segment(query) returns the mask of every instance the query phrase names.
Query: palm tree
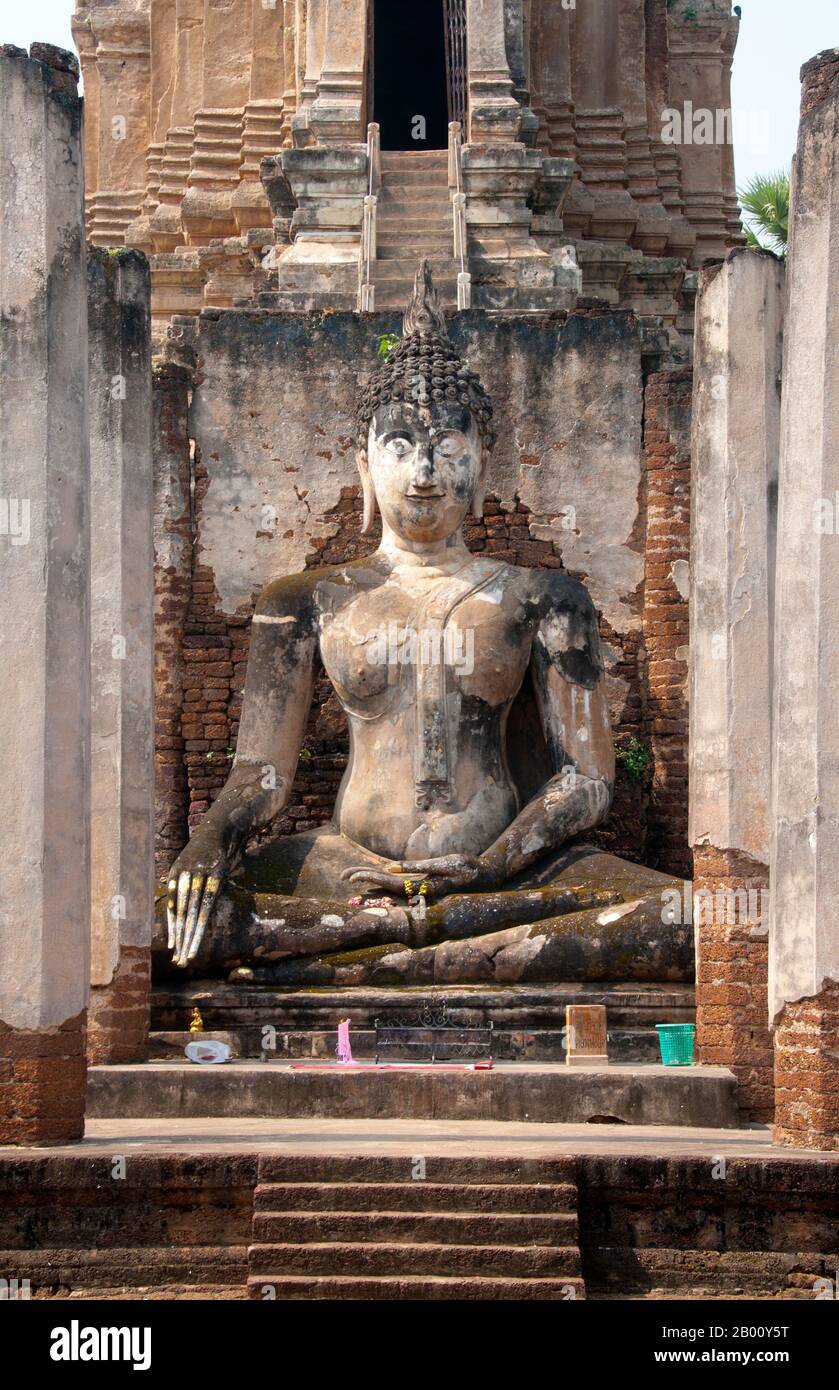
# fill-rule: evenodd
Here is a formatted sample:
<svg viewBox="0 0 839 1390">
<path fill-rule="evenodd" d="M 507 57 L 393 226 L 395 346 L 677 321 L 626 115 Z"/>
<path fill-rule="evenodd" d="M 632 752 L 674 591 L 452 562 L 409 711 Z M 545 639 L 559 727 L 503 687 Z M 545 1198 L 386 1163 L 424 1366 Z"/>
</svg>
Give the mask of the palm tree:
<svg viewBox="0 0 839 1390">
<path fill-rule="evenodd" d="M 788 173 L 780 171 L 772 174 L 756 176 L 737 194 L 746 219 L 745 230 L 748 245 L 760 249 L 768 249 L 780 256 L 785 256 L 787 249 L 790 195 L 790 182 Z"/>
</svg>

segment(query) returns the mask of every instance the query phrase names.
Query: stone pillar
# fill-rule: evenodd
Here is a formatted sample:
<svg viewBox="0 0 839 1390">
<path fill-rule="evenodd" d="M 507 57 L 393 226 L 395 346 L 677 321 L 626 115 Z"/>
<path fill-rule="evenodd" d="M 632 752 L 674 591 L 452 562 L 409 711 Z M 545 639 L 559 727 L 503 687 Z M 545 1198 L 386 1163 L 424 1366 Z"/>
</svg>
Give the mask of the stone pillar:
<svg viewBox="0 0 839 1390">
<path fill-rule="evenodd" d="M 624 111 L 628 191 L 638 207 L 638 219 L 631 243 L 650 257 L 661 256 L 667 247 L 670 231 L 669 220 L 661 201 L 647 120 L 646 67 L 646 29 L 644 0 L 618 0 L 617 23 L 620 63 L 617 73 L 616 103 Z"/>
<path fill-rule="evenodd" d="M 696 313 L 690 620 L 690 839 L 694 855 L 694 918 L 697 958 L 697 1039 L 700 1061 L 731 1066 L 739 1082 L 739 1105 L 747 1118 L 765 1121 L 772 1116 L 772 1056 L 766 1016 L 771 715 L 771 632 L 779 438 L 784 266 L 770 253 L 737 250 L 702 273 Z"/>
<path fill-rule="evenodd" d="M 695 252 L 696 234 L 684 215 L 684 205 L 681 193 L 681 165 L 676 147 L 661 140 L 662 114 L 669 105 L 668 0 L 645 0 L 645 77 L 647 112 L 647 128 L 651 135 L 651 150 L 661 201 L 667 213 L 669 224 L 667 254 L 691 261 Z"/>
<path fill-rule="evenodd" d="M 195 113 L 193 146 L 187 188 L 181 204 L 181 217 L 191 245 L 205 245 L 211 240 L 236 235 L 237 226 L 233 210 L 233 200 L 240 181 L 243 115 L 249 92 L 251 47 L 251 0 L 230 0 L 223 9 L 209 0 L 205 0 L 203 31 L 203 78 L 201 106 Z"/>
<path fill-rule="evenodd" d="M 677 116 L 675 148 L 680 156 L 685 214 L 698 235 L 693 263 L 700 266 L 705 259 L 723 257 L 727 248 L 741 241 L 734 183 L 731 120 L 731 66 L 739 29 L 739 19 L 732 16 L 730 0 L 694 0 L 693 7 L 672 6 L 668 11 L 670 70 L 669 110 Z M 661 128 L 669 136 L 666 121 Z"/>
<path fill-rule="evenodd" d="M 531 64 L 534 110 L 539 123 L 538 143 L 549 155 L 573 159 L 576 153 L 574 137 L 570 50 L 571 12 L 552 0 L 533 0 L 533 14 L 531 30 Z"/>
<path fill-rule="evenodd" d="M 614 0 L 588 0 L 573 11 L 571 59 L 577 152 L 584 186 L 594 199 L 590 223 L 590 236 L 624 244 L 629 241 L 638 221 L 638 207 L 628 193 L 625 134 L 626 120 L 618 101 L 618 74 L 621 61 Z"/>
<path fill-rule="evenodd" d="M 91 634 L 91 994 L 88 1025 L 88 1054 L 91 1062 L 125 1062 L 145 1059 L 148 1033 L 151 922 L 153 913 L 153 813 L 154 791 L 152 647 L 153 605 L 150 297 L 148 264 L 140 252 L 127 250 L 120 253 L 92 253 L 88 266 L 90 408 Z"/>
<path fill-rule="evenodd" d="M 0 818 L 0 1143 L 37 1144 L 70 1141 L 83 1137 L 86 1080 L 84 1038 L 89 981 L 89 748 L 90 726 L 86 298 L 80 102 L 76 90 L 78 66 L 74 55 L 33 43 L 30 59 L 20 48 L 0 48 L 0 247 L 0 306 L 4 325 L 0 346 L 0 652 L 2 656 L 2 788 Z"/>
<path fill-rule="evenodd" d="M 156 369 L 153 380 L 154 537 L 155 594 L 154 647 L 155 736 L 155 876 L 158 881 L 165 880 L 172 863 L 188 839 L 187 819 L 189 795 L 182 724 L 184 697 L 184 637 L 191 592 L 192 568 L 192 526 L 190 500 L 191 467 L 188 416 L 191 376 L 186 367 L 166 361 Z"/>
<path fill-rule="evenodd" d="M 71 30 L 79 55 L 84 92 L 84 110 L 83 133 L 85 185 L 86 226 L 89 230 L 91 208 L 94 194 L 99 185 L 98 173 L 99 165 L 99 78 L 96 53 L 96 41 L 92 29 L 88 0 L 78 0 L 77 7 L 71 21 Z"/>
<path fill-rule="evenodd" d="M 150 137 L 150 47 L 149 0 L 121 0 L 115 5 L 90 4 L 87 21 L 96 47 L 96 127 L 98 142 L 95 184 L 87 174 L 89 193 L 89 239 L 98 246 L 123 245 L 126 227 L 138 216 L 145 194 L 147 153 Z"/>
<path fill-rule="evenodd" d="M 171 124 L 167 131 L 160 162 L 159 204 L 151 216 L 151 232 L 155 252 L 171 252 L 185 241 L 181 212 L 181 203 L 186 190 L 194 141 L 195 114 L 201 103 L 203 80 L 203 40 L 204 0 L 176 0 L 174 73 L 172 91 Z"/>
<path fill-rule="evenodd" d="M 283 65 L 284 77 L 281 146 L 285 147 L 291 144 L 291 126 L 292 118 L 297 109 L 298 99 L 296 61 L 296 53 L 300 38 L 297 33 L 296 0 L 284 0 L 283 51 Z"/>
<path fill-rule="evenodd" d="M 249 97 L 243 112 L 241 182 L 233 197 L 233 212 L 239 232 L 246 233 L 253 228 L 271 228 L 271 210 L 260 179 L 260 165 L 263 157 L 276 154 L 283 144 L 284 55 L 288 40 L 284 33 L 282 0 L 274 0 L 274 8 L 266 8 L 262 0 L 252 0 L 252 51 Z"/>
<path fill-rule="evenodd" d="M 507 57 L 505 26 L 504 0 L 467 0 L 468 119 L 468 139 L 471 144 L 503 144 L 518 140 L 521 132 L 522 111 L 515 97 L 513 80 Z"/>
<path fill-rule="evenodd" d="M 339 146 L 363 143 L 365 136 L 364 113 L 365 98 L 364 91 L 367 33 L 367 0 L 326 0 L 325 30 L 322 65 L 317 85 L 317 94 L 310 111 L 311 128 L 317 143 L 327 146 Z"/>
<path fill-rule="evenodd" d="M 315 142 L 310 125 L 311 108 L 316 98 L 324 57 L 326 14 L 327 0 L 295 0 L 298 31 L 298 56 L 303 71 L 299 92 L 298 108 L 291 122 L 292 143 L 297 147 L 304 147 Z"/>
<path fill-rule="evenodd" d="M 521 111 L 521 124 L 519 137 L 528 146 L 536 145 L 539 128 L 539 121 L 530 106 L 530 66 L 525 57 L 529 50 L 532 0 L 504 0 L 504 14 L 507 60 L 514 86 L 514 95 Z"/>
<path fill-rule="evenodd" d="M 170 127 L 176 66 L 176 0 L 150 0 L 150 99 L 149 144 L 146 159 L 146 189 L 140 216 L 125 229 L 124 244 L 149 254 L 152 250 L 151 216 L 159 205 L 162 168 L 167 133 Z M 85 77 L 85 124 L 88 118 L 87 80 Z"/>
<path fill-rule="evenodd" d="M 839 1149 L 839 855 L 839 644 L 839 384 L 836 367 L 839 340 L 839 48 L 818 55 L 803 68 L 802 115 L 793 174 L 789 259 L 789 292 L 785 341 L 777 569 L 777 619 L 775 633 L 775 755 L 773 807 L 770 1017 L 775 1023 L 776 1140 L 821 1149 Z"/>
</svg>

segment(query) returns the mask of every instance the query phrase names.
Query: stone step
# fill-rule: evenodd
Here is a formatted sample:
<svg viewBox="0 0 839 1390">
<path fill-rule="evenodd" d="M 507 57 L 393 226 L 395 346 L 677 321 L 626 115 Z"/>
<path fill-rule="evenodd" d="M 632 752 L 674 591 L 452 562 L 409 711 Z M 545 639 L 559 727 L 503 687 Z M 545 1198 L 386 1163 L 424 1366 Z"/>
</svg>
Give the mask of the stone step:
<svg viewBox="0 0 839 1390">
<path fill-rule="evenodd" d="M 226 1118 L 335 1116 L 344 1119 L 460 1119 L 522 1122 L 679 1125 L 709 1128 L 736 1128 L 739 1124 L 734 1075 L 725 1068 L 705 1066 L 613 1065 L 572 1069 L 556 1063 L 503 1063 L 490 1069 L 458 1070 L 427 1066 L 390 1069 L 369 1064 L 343 1070 L 338 1064 L 295 1067 L 284 1062 L 232 1061 L 224 1067 L 197 1067 L 184 1060 L 89 1067 L 86 1111 L 91 1118 L 210 1117 Z M 447 1168 L 429 1168 L 428 1178 L 451 1181 Z M 378 1181 L 388 1175 L 380 1166 L 374 1173 Z"/>
<path fill-rule="evenodd" d="M 431 227 L 444 224 L 451 225 L 451 204 L 446 197 L 437 197 L 423 189 L 417 191 L 417 196 L 413 197 L 405 190 L 400 190 L 399 195 L 395 195 L 389 199 L 381 198 L 375 212 L 379 222 L 386 221 L 403 220 L 425 222 Z"/>
<path fill-rule="evenodd" d="M 389 218 L 380 218 L 377 227 L 377 240 L 388 239 L 397 239 L 409 245 L 419 244 L 424 238 L 445 235 L 448 245 L 452 247 L 452 225 L 450 216 L 431 217 L 401 216 Z"/>
<path fill-rule="evenodd" d="M 450 252 L 441 248 L 432 248 L 422 253 L 418 252 L 416 257 L 407 258 L 402 254 L 387 255 L 376 259 L 374 277 L 377 283 L 385 279 L 399 279 L 413 283 L 420 253 L 426 255 L 432 265 L 435 286 L 446 279 L 446 272 L 449 279 L 456 279 L 457 265 Z"/>
<path fill-rule="evenodd" d="M 490 1271 L 496 1277 L 580 1277 L 580 1255 L 577 1247 L 436 1244 L 432 1243 L 327 1241 L 315 1243 L 254 1244 L 248 1251 L 250 1275 L 274 1276 L 287 1274 L 326 1275 L 344 1274 L 363 1275 L 417 1274 L 424 1275 L 484 1275 Z"/>
<path fill-rule="evenodd" d="M 396 187 L 402 190 L 427 188 L 440 190 L 448 195 L 449 189 L 446 169 L 422 168 L 383 172 L 382 191 Z"/>
<path fill-rule="evenodd" d="M 421 255 L 436 260 L 453 259 L 451 238 L 443 234 L 426 233 L 414 248 L 410 238 L 395 240 L 380 238 L 377 242 L 377 260 L 397 260 L 404 263 L 408 258 L 407 253 L 412 252 L 415 266 Z"/>
<path fill-rule="evenodd" d="M 479 1027 L 494 1021 L 494 1058 L 534 1061 L 563 1060 L 566 1004 L 600 1004 L 607 1007 L 611 1062 L 657 1061 L 658 1057 L 656 1022 L 695 1022 L 693 985 L 679 982 L 544 985 L 442 986 L 417 987 L 406 990 L 373 986 L 335 987 L 310 991 L 277 987 L 244 988 L 220 982 L 186 980 L 155 985 L 152 1000 L 152 1028 L 159 1037 L 171 1029 L 185 1034 L 162 1054 L 182 1057 L 193 1009 L 199 1004 L 207 1030 L 230 1033 L 228 1040 L 242 1056 L 260 1057 L 265 1024 L 276 1028 L 277 1057 L 335 1057 L 337 1018 L 351 1017 L 353 1052 L 360 1057 L 374 1055 L 374 1020 L 445 1003 L 454 1023 Z"/>
<path fill-rule="evenodd" d="M 406 284 L 397 290 L 384 292 L 377 289 L 375 303 L 377 312 L 390 312 L 404 314 L 405 308 L 411 299 L 413 291 L 413 284 Z M 455 310 L 457 303 L 457 297 L 456 288 L 436 285 L 441 306 L 445 310 Z"/>
<path fill-rule="evenodd" d="M 268 1288 L 276 1299 L 297 1300 L 442 1300 L 506 1300 L 527 1301 L 564 1300 L 585 1300 L 585 1286 L 581 1278 L 573 1277 L 562 1279 L 548 1278 L 458 1277 L 404 1275 L 382 1276 L 299 1276 L 277 1275 L 270 1277 L 252 1275 L 247 1279 L 248 1295 L 255 1300 L 265 1299 Z"/>
<path fill-rule="evenodd" d="M 25 1251 L 25 1257 L 20 1250 L 0 1250 L 0 1268 L 5 1273 L 23 1268 L 34 1293 L 42 1289 L 123 1287 L 133 1289 L 183 1283 L 186 1270 L 192 1282 L 198 1285 L 230 1285 L 243 1283 L 248 1267 L 246 1246 L 163 1247 L 136 1245 L 129 1247 L 103 1247 L 96 1249 L 63 1248 L 53 1247 Z"/>
<path fill-rule="evenodd" d="M 415 1166 L 411 1157 L 379 1154 L 331 1155 L 262 1154 L 259 1159 L 258 1182 L 260 1187 L 267 1183 L 293 1183 L 301 1186 L 319 1183 L 344 1184 L 376 1184 L 391 1183 L 405 1185 L 413 1192 L 419 1182 L 414 1176 Z M 536 1184 L 575 1186 L 577 1165 L 574 1157 L 539 1158 L 438 1155 L 431 1154 L 425 1158 L 425 1182 L 458 1187 L 465 1184 L 502 1185 L 518 1189 Z"/>
<path fill-rule="evenodd" d="M 571 1183 L 476 1182 L 446 1183 L 410 1180 L 398 1182 L 261 1182 L 254 1191 L 254 1211 L 259 1214 L 293 1209 L 299 1212 L 327 1212 L 400 1211 L 431 1212 L 541 1214 L 571 1214 L 577 1211 L 577 1188 Z"/>
<path fill-rule="evenodd" d="M 359 1212 L 325 1211 L 312 1212 L 284 1211 L 261 1212 L 254 1215 L 253 1238 L 256 1245 L 295 1244 L 327 1241 L 342 1243 L 419 1243 L 510 1247 L 526 1245 L 567 1247 L 576 1245 L 578 1240 L 577 1217 L 573 1212 L 525 1214 L 503 1213 L 476 1213 L 471 1211 L 425 1212 L 379 1209 Z"/>
<path fill-rule="evenodd" d="M 413 215 L 422 216 L 438 215 L 445 213 L 451 216 L 452 206 L 450 197 L 446 191 L 423 186 L 395 185 L 391 188 L 382 190 L 378 200 L 377 211 L 379 216 L 389 215 L 394 212 L 409 212 Z"/>
<path fill-rule="evenodd" d="M 383 176 L 387 173 L 422 170 L 421 169 L 448 171 L 448 150 L 440 150 L 426 151 L 418 150 L 416 151 L 381 151 L 380 165 Z"/>
</svg>

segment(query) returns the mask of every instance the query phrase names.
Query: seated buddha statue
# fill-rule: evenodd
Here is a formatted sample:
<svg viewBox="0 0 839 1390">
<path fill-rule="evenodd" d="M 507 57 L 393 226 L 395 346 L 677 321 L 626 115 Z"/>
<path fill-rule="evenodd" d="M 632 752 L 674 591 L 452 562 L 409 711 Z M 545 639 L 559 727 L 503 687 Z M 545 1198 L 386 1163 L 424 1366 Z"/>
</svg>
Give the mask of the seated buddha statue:
<svg viewBox="0 0 839 1390">
<path fill-rule="evenodd" d="M 664 876 L 570 842 L 599 825 L 611 806 L 615 765 L 596 612 L 584 585 L 559 569 L 526 569 L 466 548 L 462 527 L 469 511 L 480 518 L 493 435 L 491 400 L 449 340 L 426 262 L 422 262 L 400 341 L 360 390 L 355 417 L 365 532 L 381 513 L 382 543 L 365 559 L 284 576 L 267 585 L 256 603 L 237 748 L 230 776 L 171 870 L 157 925 L 175 966 L 210 973 L 233 970 L 232 979 L 295 982 L 494 978 L 500 968 L 519 978 L 559 978 L 587 969 L 600 973 L 610 925 L 633 935 L 652 897 L 658 914 Z M 318 658 L 347 717 L 351 750 L 330 825 L 273 839 L 269 828 L 288 803 L 310 710 Z M 649 978 L 665 977 L 655 961 Z"/>
</svg>

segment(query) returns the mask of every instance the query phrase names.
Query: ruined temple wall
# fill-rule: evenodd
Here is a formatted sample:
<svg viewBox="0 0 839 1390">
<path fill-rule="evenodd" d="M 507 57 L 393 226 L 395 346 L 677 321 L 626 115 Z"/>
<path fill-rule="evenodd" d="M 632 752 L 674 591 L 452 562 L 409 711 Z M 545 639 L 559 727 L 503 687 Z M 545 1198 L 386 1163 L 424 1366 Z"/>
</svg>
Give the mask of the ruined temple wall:
<svg viewBox="0 0 839 1390">
<path fill-rule="evenodd" d="M 179 732 L 170 710 L 158 726 L 158 768 L 166 766 L 165 808 L 159 797 L 158 866 L 176 851 L 176 827 L 199 819 L 226 779 L 235 746 L 253 606 L 261 587 L 277 575 L 354 558 L 375 548 L 377 536 L 362 537 L 351 411 L 357 379 L 374 368 L 379 336 L 400 330 L 396 316 L 360 317 L 349 313 L 297 316 L 266 312 L 206 311 L 198 321 L 190 431 L 194 441 L 194 540 L 189 597 L 178 614 L 183 639 L 177 652 L 174 628 L 165 636 L 167 658 L 157 674 L 176 668 L 183 703 Z M 646 526 L 642 436 L 643 390 L 641 347 L 636 320 L 626 313 L 586 313 L 540 320 L 506 319 L 471 310 L 452 319 L 449 332 L 492 393 L 499 429 L 484 519 L 466 524 L 468 545 L 520 565 L 565 569 L 586 581 L 600 614 L 615 737 L 623 745 L 646 738 L 643 600 Z M 295 786 L 280 829 L 300 830 L 328 819 L 347 758 L 346 724 L 326 680 L 319 682 Z M 644 857 L 647 787 L 619 772 L 615 807 L 599 841 L 619 853 Z M 174 582 L 158 558 L 158 585 Z M 176 769 L 186 766 L 187 788 L 176 782 Z"/>
</svg>

